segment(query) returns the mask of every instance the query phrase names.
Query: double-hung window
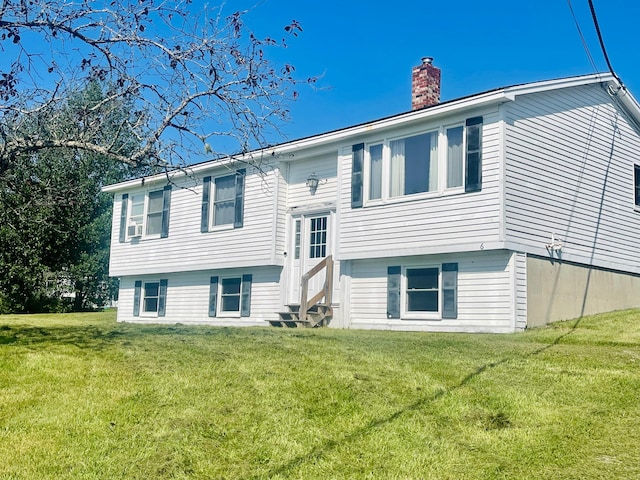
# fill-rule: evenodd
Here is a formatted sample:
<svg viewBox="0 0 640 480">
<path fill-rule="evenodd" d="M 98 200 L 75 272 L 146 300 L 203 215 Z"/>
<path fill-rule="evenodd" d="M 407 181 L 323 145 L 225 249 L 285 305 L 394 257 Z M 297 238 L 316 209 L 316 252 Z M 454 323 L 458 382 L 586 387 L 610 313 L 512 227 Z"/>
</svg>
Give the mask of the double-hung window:
<svg viewBox="0 0 640 480">
<path fill-rule="evenodd" d="M 120 226 L 120 242 L 143 237 L 158 238 L 156 237 L 164 238 L 168 236 L 169 222 L 169 214 L 171 194 L 171 186 L 169 185 L 161 189 L 142 193 L 138 193 L 130 195 L 126 194 L 122 195 Z"/>
<path fill-rule="evenodd" d="M 226 226 L 236 228 L 243 227 L 244 195 L 245 170 L 241 169 L 233 173 L 216 177 L 212 177 L 208 176 L 203 179 L 203 187 L 201 221 L 201 232 L 207 232 L 211 230 Z"/>
<path fill-rule="evenodd" d="M 136 281 L 134 285 L 134 295 L 133 316 L 156 316 L 161 317 L 165 316 L 168 281 L 167 279 L 161 279 L 158 281 Z"/>
<path fill-rule="evenodd" d="M 160 235 L 162 228 L 163 195 L 163 190 L 153 191 L 148 193 L 148 204 L 146 218 L 146 235 Z"/>
<path fill-rule="evenodd" d="M 159 299 L 159 282 L 144 282 L 144 288 L 143 311 L 145 313 L 157 313 L 158 309 Z"/>
<path fill-rule="evenodd" d="M 405 306 L 407 312 L 439 312 L 439 293 L 440 295 L 439 280 L 440 276 L 438 267 L 428 267 L 426 268 L 407 268 L 405 272 L 406 285 L 405 292 L 406 299 Z"/>
<path fill-rule="evenodd" d="M 447 152 L 446 155 L 446 189 L 460 187 L 463 185 L 464 175 L 464 164 L 463 135 L 464 129 L 462 125 L 451 127 L 446 129 Z"/>
<path fill-rule="evenodd" d="M 424 266 L 390 266 L 387 270 L 387 318 L 406 319 L 423 319 L 427 320 L 456 319 L 458 314 L 458 263 L 444 263 L 443 264 Z"/>
<path fill-rule="evenodd" d="M 211 276 L 210 281 L 209 306 L 209 317 L 250 317 L 252 278 L 252 274 L 246 274 L 234 276 Z"/>
<path fill-rule="evenodd" d="M 221 177 L 214 178 L 213 222 L 213 226 L 230 225 L 234 224 L 235 200 L 235 175 L 229 175 Z"/>
<path fill-rule="evenodd" d="M 369 156 L 369 194 L 368 196 L 369 200 L 377 200 L 382 198 L 382 191 L 383 153 L 383 144 L 380 143 L 369 146 L 368 152 Z"/>
</svg>

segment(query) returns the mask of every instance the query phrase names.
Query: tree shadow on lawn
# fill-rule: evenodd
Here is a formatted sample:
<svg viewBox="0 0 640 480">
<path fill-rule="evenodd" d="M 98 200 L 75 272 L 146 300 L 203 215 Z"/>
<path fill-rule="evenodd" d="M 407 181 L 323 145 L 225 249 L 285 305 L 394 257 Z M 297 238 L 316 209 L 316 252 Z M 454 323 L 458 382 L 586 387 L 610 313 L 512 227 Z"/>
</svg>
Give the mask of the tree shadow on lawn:
<svg viewBox="0 0 640 480">
<path fill-rule="evenodd" d="M 0 345 L 19 346 L 27 347 L 46 344 L 55 345 L 71 345 L 81 349 L 101 350 L 116 345 L 121 345 L 142 338 L 146 338 L 150 335 L 156 336 L 161 335 L 194 334 L 179 326 L 160 326 L 122 325 L 118 324 L 112 327 L 107 327 L 92 325 L 81 324 L 77 325 L 53 326 L 49 327 L 22 325 L 0 325 Z"/>
<path fill-rule="evenodd" d="M 501 359 L 497 361 L 484 364 L 466 376 L 458 383 L 448 388 L 439 389 L 435 394 L 417 399 L 416 401 L 386 416 L 371 421 L 365 425 L 350 432 L 337 439 L 329 439 L 312 449 L 309 453 L 301 455 L 280 466 L 273 469 L 266 474 L 267 478 L 278 475 L 286 474 L 308 462 L 314 462 L 335 448 L 363 437 L 376 428 L 392 423 L 403 415 L 421 410 L 448 394 L 454 393 L 485 372 L 514 360 L 519 360 L 539 355 L 558 344 L 565 338 L 573 333 L 579 325 L 582 318 L 578 318 L 568 331 L 556 337 L 553 341 L 525 354 Z M 264 475 L 256 475 L 253 479 L 264 478 Z"/>
<path fill-rule="evenodd" d="M 72 345 L 82 349 L 93 349 L 100 350 L 117 342 L 125 336 L 134 332 L 124 332 L 86 325 L 54 327 L 40 327 L 20 325 L 14 326 L 2 325 L 0 329 L 0 345 L 25 346 L 25 347 L 45 344 L 58 345 Z"/>
</svg>

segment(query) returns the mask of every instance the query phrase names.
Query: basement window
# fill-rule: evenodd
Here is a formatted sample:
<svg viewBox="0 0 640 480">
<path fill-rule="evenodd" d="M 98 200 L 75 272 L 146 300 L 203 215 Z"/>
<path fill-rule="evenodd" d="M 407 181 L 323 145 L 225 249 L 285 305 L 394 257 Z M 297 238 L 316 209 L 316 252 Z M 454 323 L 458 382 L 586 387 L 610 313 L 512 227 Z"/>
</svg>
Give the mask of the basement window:
<svg viewBox="0 0 640 480">
<path fill-rule="evenodd" d="M 406 308 L 407 312 L 439 312 L 439 268 L 435 267 L 427 268 L 407 268 L 405 273 L 406 279 Z"/>
</svg>

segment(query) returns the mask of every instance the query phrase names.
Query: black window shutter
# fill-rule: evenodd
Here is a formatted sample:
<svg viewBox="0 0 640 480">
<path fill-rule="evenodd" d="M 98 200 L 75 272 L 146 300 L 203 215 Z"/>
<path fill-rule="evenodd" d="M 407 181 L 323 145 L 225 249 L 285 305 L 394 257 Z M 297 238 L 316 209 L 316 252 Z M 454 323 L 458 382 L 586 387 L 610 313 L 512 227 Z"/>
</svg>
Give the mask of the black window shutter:
<svg viewBox="0 0 640 480">
<path fill-rule="evenodd" d="M 158 316 L 161 317 L 165 316 L 166 308 L 166 301 L 168 281 L 167 279 L 161 279 L 159 283 L 159 288 L 158 311 Z"/>
<path fill-rule="evenodd" d="M 126 238 L 127 219 L 128 201 L 128 194 L 122 194 L 121 205 L 120 223 L 119 238 L 119 242 L 121 243 L 125 242 Z"/>
<path fill-rule="evenodd" d="M 457 319 L 457 287 L 458 267 L 458 263 L 442 263 L 442 278 L 443 300 L 443 304 L 442 319 Z"/>
<path fill-rule="evenodd" d="M 465 185 L 465 192 L 471 192 L 480 191 L 482 188 L 482 157 L 481 153 L 482 147 L 482 129 L 483 117 L 474 117 L 466 120 L 466 162 Z"/>
<path fill-rule="evenodd" d="M 134 293 L 133 308 L 133 316 L 139 316 L 140 310 L 140 301 L 141 293 L 142 281 L 135 281 Z"/>
<path fill-rule="evenodd" d="M 352 191 L 351 206 L 353 208 L 361 208 L 363 204 L 363 174 L 364 152 L 364 144 L 363 143 L 352 146 L 352 178 L 351 187 Z"/>
<path fill-rule="evenodd" d="M 242 276 L 241 291 L 241 317 L 249 317 L 250 315 L 251 294 L 252 282 L 252 274 L 246 274 Z"/>
<path fill-rule="evenodd" d="M 169 216 L 171 197 L 171 192 L 172 188 L 171 185 L 166 185 L 163 190 L 163 208 L 162 217 L 161 234 L 161 238 L 167 238 L 169 229 Z"/>
<path fill-rule="evenodd" d="M 211 317 L 216 317 L 217 313 L 217 309 L 216 304 L 217 304 L 218 284 L 219 279 L 218 276 L 212 276 L 210 279 L 209 307 L 208 316 Z"/>
<path fill-rule="evenodd" d="M 636 206 L 640 206 L 640 165 L 634 165 L 634 175 L 635 197 L 635 204 Z"/>
<path fill-rule="evenodd" d="M 401 284 L 401 266 L 389 266 L 387 274 L 387 317 L 398 319 L 400 318 L 400 306 Z"/>
<path fill-rule="evenodd" d="M 234 228 L 239 228 L 243 226 L 244 193 L 244 186 L 245 182 L 246 170 L 245 169 L 241 169 L 236 172 L 235 195 L 235 207 Z"/>
<path fill-rule="evenodd" d="M 201 232 L 207 232 L 209 225 L 209 213 L 210 209 L 209 206 L 210 200 L 211 180 L 211 176 L 203 177 L 203 190 L 201 210 Z"/>
</svg>

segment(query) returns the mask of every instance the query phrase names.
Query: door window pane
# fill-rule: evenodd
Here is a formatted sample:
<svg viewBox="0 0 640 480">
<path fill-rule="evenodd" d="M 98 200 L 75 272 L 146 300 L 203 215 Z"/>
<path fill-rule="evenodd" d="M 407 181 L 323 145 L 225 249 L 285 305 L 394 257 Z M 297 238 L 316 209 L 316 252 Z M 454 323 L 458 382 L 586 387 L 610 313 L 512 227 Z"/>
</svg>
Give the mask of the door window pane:
<svg viewBox="0 0 640 480">
<path fill-rule="evenodd" d="M 299 259 L 300 257 L 301 239 L 301 221 L 302 220 L 298 219 L 295 222 L 295 236 L 294 255 L 294 259 Z"/>
<path fill-rule="evenodd" d="M 309 258 L 322 258 L 326 256 L 327 228 L 327 216 L 324 217 L 310 218 L 310 249 Z"/>
</svg>

